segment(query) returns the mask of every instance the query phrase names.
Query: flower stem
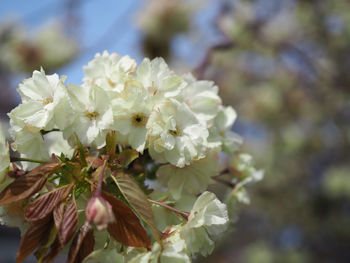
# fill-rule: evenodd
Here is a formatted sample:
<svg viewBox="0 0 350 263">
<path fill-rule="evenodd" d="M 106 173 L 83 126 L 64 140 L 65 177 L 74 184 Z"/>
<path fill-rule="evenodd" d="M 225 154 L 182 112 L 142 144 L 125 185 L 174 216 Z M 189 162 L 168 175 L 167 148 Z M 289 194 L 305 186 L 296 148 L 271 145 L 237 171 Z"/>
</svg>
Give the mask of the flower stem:
<svg viewBox="0 0 350 263">
<path fill-rule="evenodd" d="M 44 161 L 32 159 L 28 158 L 16 157 L 11 156 L 10 159 L 11 162 L 16 162 L 20 161 L 29 162 L 36 163 L 45 164 L 49 163 L 48 161 Z"/>
<path fill-rule="evenodd" d="M 42 130 L 40 131 L 41 135 L 43 135 L 47 134 L 51 132 L 60 131 L 59 129 L 53 129 L 51 130 L 47 130 L 49 131 Z"/>
<path fill-rule="evenodd" d="M 148 199 L 148 201 L 161 206 L 173 211 L 177 213 L 182 215 L 186 220 L 188 220 L 189 214 L 189 213 L 182 211 L 173 207 L 167 205 L 161 202 L 150 199 Z"/>
</svg>

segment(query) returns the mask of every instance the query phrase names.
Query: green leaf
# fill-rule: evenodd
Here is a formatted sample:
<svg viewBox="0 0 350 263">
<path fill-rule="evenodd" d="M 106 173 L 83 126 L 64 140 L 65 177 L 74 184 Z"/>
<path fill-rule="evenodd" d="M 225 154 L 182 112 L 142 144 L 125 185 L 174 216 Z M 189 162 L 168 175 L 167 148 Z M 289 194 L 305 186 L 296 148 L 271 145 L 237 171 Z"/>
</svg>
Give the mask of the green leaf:
<svg viewBox="0 0 350 263">
<path fill-rule="evenodd" d="M 118 173 L 112 177 L 122 193 L 126 199 L 129 203 L 146 223 L 148 224 L 152 231 L 152 233 L 156 241 L 160 241 L 160 233 L 156 226 L 153 212 L 150 204 L 147 197 L 134 180 L 128 175 L 124 173 Z"/>
</svg>

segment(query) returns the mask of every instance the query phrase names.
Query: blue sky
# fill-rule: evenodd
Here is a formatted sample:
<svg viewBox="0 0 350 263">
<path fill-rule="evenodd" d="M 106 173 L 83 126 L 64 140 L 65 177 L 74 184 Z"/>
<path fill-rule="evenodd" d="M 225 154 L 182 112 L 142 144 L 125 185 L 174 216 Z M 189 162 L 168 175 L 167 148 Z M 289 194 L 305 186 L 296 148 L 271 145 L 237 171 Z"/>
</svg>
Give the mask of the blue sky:
<svg viewBox="0 0 350 263">
<path fill-rule="evenodd" d="M 58 73 L 69 76 L 66 82 L 80 84 L 83 76 L 82 66 L 87 64 L 89 60 L 93 59 L 95 53 L 107 50 L 110 52 L 117 52 L 123 55 L 127 54 L 139 61 L 143 58 L 140 52 L 140 40 L 141 36 L 135 24 L 136 13 L 141 10 L 143 6 L 144 0 L 81 0 L 78 9 L 79 24 L 77 37 L 83 49 L 78 58 L 68 65 L 61 69 Z M 34 29 L 45 23 L 57 19 L 65 19 L 65 8 L 66 0 L 49 0 L 35 1 L 14 0 L 10 1 L 3 1 L 0 11 L 0 21 L 9 17 L 13 17 L 24 23 L 30 30 Z M 180 35 L 175 39 L 174 43 L 176 55 L 181 59 L 193 65 L 198 62 L 201 56 L 210 42 L 204 44 L 201 41 L 201 48 L 199 48 L 186 37 Z M 204 34 L 206 40 L 212 38 L 207 36 L 213 36 L 215 30 L 208 26 L 208 22 L 215 16 L 217 10 L 212 5 L 201 10 L 194 19 L 194 25 L 203 30 L 202 38 Z M 215 5 L 221 1 L 211 1 Z"/>
<path fill-rule="evenodd" d="M 133 21 L 138 10 L 141 6 L 143 0 L 119 0 L 121 1 L 109 0 L 98 1 L 92 0 L 83 0 L 78 8 L 79 26 L 78 35 L 79 45 L 83 48 L 78 58 L 68 65 L 61 69 L 59 73 L 68 76 L 68 82 L 76 83 L 80 83 L 83 76 L 82 66 L 92 59 L 95 53 L 107 49 L 111 52 L 115 51 L 122 54 L 127 54 L 140 60 L 139 45 L 140 35 Z M 2 5 L 0 12 L 1 21 L 7 18 L 14 18 L 24 23 L 29 30 L 33 30 L 45 23 L 58 19 L 65 19 L 65 8 L 64 4 L 66 1 L 53 0 L 33 1 L 22 1 L 16 0 L 14 1 L 5 1 Z M 112 25 L 117 23 L 117 27 L 113 30 L 113 34 L 105 34 L 112 33 Z"/>
</svg>

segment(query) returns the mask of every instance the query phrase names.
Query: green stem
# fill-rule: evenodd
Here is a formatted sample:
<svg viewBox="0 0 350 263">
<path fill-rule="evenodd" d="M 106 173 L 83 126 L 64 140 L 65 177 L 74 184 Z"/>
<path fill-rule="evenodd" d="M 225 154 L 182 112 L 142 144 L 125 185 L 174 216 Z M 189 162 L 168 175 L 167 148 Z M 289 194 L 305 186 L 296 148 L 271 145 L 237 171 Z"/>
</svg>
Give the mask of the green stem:
<svg viewBox="0 0 350 263">
<path fill-rule="evenodd" d="M 83 167 L 86 167 L 87 165 L 87 163 L 85 157 L 84 148 L 76 133 L 73 135 L 75 135 L 78 148 L 79 154 Z"/>
<path fill-rule="evenodd" d="M 40 131 L 41 135 L 43 135 L 47 134 L 51 132 L 57 131 L 61 131 L 58 129 L 53 129 L 48 131 L 42 130 Z"/>
<path fill-rule="evenodd" d="M 16 157 L 11 156 L 10 159 L 11 162 L 16 162 L 20 161 L 29 162 L 35 163 L 46 164 L 51 162 L 38 160 L 28 158 Z"/>
<path fill-rule="evenodd" d="M 148 199 L 148 201 L 161 206 L 173 211 L 177 213 L 182 215 L 186 220 L 188 220 L 189 214 L 189 213 L 182 211 L 173 207 L 167 205 L 161 202 L 150 199 Z"/>
</svg>

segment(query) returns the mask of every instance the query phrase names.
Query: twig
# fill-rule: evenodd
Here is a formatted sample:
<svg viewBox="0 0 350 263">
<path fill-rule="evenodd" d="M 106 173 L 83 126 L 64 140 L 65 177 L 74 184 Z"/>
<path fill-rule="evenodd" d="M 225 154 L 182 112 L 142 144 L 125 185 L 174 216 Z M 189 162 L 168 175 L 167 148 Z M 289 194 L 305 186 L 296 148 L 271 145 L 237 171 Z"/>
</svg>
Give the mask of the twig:
<svg viewBox="0 0 350 263">
<path fill-rule="evenodd" d="M 228 7 L 227 8 L 227 3 L 223 3 L 220 12 L 215 20 L 215 27 L 217 31 L 221 34 L 224 39 L 221 42 L 214 45 L 209 48 L 206 53 L 203 59 L 194 71 L 197 78 L 198 79 L 203 79 L 205 71 L 207 68 L 210 62 L 212 54 L 216 51 L 229 49 L 229 48 L 233 47 L 234 42 L 232 40 L 219 26 L 219 22 L 220 20 L 224 15 L 227 11 Z"/>
<path fill-rule="evenodd" d="M 189 213 L 182 211 L 173 207 L 167 205 L 161 202 L 150 199 L 148 199 L 149 202 L 159 205 L 175 212 L 182 215 L 186 220 L 188 220 L 189 214 Z"/>
<path fill-rule="evenodd" d="M 44 161 L 38 160 L 27 158 L 18 157 L 10 156 L 10 162 L 16 162 L 20 161 L 29 162 L 36 163 L 45 164 L 49 163 L 48 161 Z"/>
</svg>

